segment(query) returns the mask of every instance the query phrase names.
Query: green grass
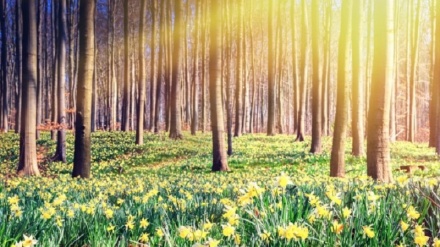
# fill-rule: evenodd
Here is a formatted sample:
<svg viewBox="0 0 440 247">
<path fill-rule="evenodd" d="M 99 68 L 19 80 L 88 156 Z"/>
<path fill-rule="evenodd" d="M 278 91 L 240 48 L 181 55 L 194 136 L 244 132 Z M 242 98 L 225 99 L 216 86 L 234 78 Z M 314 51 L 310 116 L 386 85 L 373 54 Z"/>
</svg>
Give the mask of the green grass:
<svg viewBox="0 0 440 247">
<path fill-rule="evenodd" d="M 144 146 L 134 146 L 134 133 L 117 133 L 97 132 L 92 137 L 93 179 L 83 180 L 70 178 L 73 156 L 73 135 L 68 135 L 67 156 L 68 164 L 45 162 L 39 165 L 44 176 L 37 178 L 19 178 L 14 175 L 18 158 L 18 136 L 14 134 L 0 135 L 0 193 L 0 246 L 8 246 L 23 240 L 23 235 L 33 235 L 38 241 L 38 246 L 141 246 L 140 239 L 148 234 L 148 245 L 153 246 L 193 246 L 198 243 L 207 246 L 280 246 L 393 246 L 400 244 L 413 247 L 418 243 L 432 244 L 440 231 L 440 205 L 438 179 L 440 170 L 437 154 L 425 144 L 397 143 L 392 145 L 392 164 L 395 183 L 388 185 L 378 184 L 366 177 L 366 157 L 356 158 L 350 155 L 351 145 L 348 139 L 346 154 L 347 177 L 343 179 L 328 178 L 331 138 L 324 138 L 324 152 L 318 156 L 309 154 L 310 138 L 303 143 L 294 142 L 294 137 L 285 135 L 270 137 L 260 134 L 234 138 L 234 153 L 228 160 L 232 171 L 228 173 L 211 173 L 211 140 L 209 134 L 191 136 L 186 132 L 182 141 L 169 140 L 165 134 L 158 135 L 146 134 Z M 55 144 L 44 132 L 38 144 L 47 159 L 55 151 Z M 407 175 L 399 169 L 402 165 L 423 166 L 427 168 Z M 369 225 L 374 233 L 373 237 L 368 237 L 365 230 Z M 402 222 L 409 224 L 408 229 L 402 229 Z"/>
</svg>

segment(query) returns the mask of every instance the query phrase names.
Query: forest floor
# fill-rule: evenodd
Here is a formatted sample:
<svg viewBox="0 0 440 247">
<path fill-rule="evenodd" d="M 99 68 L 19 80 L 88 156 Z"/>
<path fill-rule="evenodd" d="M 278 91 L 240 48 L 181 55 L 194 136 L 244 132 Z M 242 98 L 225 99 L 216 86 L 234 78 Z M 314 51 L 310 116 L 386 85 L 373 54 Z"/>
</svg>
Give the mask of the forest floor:
<svg viewBox="0 0 440 247">
<path fill-rule="evenodd" d="M 329 178 L 331 138 L 324 138 L 322 155 L 309 155 L 310 141 L 294 142 L 294 136 L 280 135 L 271 138 L 262 134 L 244 135 L 233 140 L 233 154 L 228 160 L 231 172 L 218 174 L 210 172 L 212 147 L 210 134 L 189 135 L 185 132 L 183 141 L 170 140 L 164 133 L 159 135 L 145 134 L 145 145 L 136 146 L 134 133 L 109 132 L 96 132 L 92 139 L 92 180 L 70 179 L 73 156 L 73 135 L 67 134 L 67 164 L 49 162 L 55 150 L 55 142 L 50 139 L 50 133 L 43 133 L 38 143 L 40 166 L 43 176 L 39 178 L 18 178 L 15 174 L 19 151 L 19 136 L 12 134 L 0 135 L 0 189 L 0 246 L 8 246 L 23 240 L 23 235 L 33 235 L 41 246 L 278 246 L 395 246 L 400 244 L 408 246 L 440 244 L 440 202 L 439 193 L 440 163 L 434 150 L 427 147 L 426 143 L 397 142 L 392 144 L 392 166 L 395 183 L 386 185 L 376 183 L 366 176 L 366 157 L 356 158 L 351 155 L 351 142 L 347 139 L 346 160 L 347 177 L 343 179 Z"/>
</svg>

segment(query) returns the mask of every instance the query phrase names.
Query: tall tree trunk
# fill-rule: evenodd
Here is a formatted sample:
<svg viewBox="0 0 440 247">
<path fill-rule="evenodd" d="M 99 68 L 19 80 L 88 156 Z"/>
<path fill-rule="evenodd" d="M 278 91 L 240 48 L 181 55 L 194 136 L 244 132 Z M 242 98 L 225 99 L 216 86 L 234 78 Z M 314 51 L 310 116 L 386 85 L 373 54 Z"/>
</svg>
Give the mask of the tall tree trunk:
<svg viewBox="0 0 440 247">
<path fill-rule="evenodd" d="M 238 8 L 238 25 L 237 32 L 238 30 L 237 46 L 236 44 L 237 50 L 237 63 L 235 71 L 236 71 L 236 80 L 235 103 L 235 125 L 234 136 L 241 136 L 242 130 L 242 120 L 241 118 L 243 113 L 242 110 L 243 99 L 242 98 L 243 94 L 244 72 L 244 39 L 244 5 L 243 0 L 237 0 Z"/>
<path fill-rule="evenodd" d="M 349 70 L 346 64 L 348 59 L 349 53 L 348 44 L 350 32 L 350 27 L 351 11 L 351 7 L 352 1 L 348 0 L 343 0 L 342 3 L 341 29 L 339 44 L 338 69 L 338 77 L 337 98 L 336 107 L 335 128 L 333 138 L 333 142 L 331 154 L 330 172 L 330 176 L 335 177 L 345 177 L 345 143 L 347 124 L 348 98 L 347 87 Z"/>
<path fill-rule="evenodd" d="M 268 34 L 268 107 L 267 130 L 267 136 L 271 136 L 275 135 L 275 105 L 276 101 L 275 90 L 275 55 L 274 57 L 275 51 L 274 36 L 273 9 L 274 1 L 270 1 L 269 5 Z"/>
<path fill-rule="evenodd" d="M 151 17 L 152 23 L 151 45 L 150 74 L 150 117 L 149 124 L 150 122 L 149 131 L 153 131 L 155 127 L 155 121 L 154 121 L 156 113 L 156 104 L 158 104 L 157 97 L 156 86 L 157 88 L 157 78 L 156 69 L 158 62 L 155 55 L 156 51 L 156 26 L 157 24 L 156 17 L 157 1 L 151 1 Z"/>
<path fill-rule="evenodd" d="M 57 50 L 58 78 L 57 96 L 58 104 L 58 117 L 57 126 L 58 130 L 57 135 L 57 143 L 55 156 L 53 158 L 54 161 L 60 161 L 66 164 L 66 132 L 65 99 L 66 72 L 66 61 L 67 39 L 67 31 L 66 8 L 66 0 L 59 0 L 59 6 L 60 20 L 58 23 L 58 27 Z"/>
<path fill-rule="evenodd" d="M 116 40 L 115 42 L 116 36 L 115 38 L 116 20 L 115 14 L 116 6 L 116 0 L 109 0 L 109 5 L 110 5 L 109 9 L 110 13 L 109 13 L 111 21 L 110 27 L 111 31 L 110 38 L 111 36 L 110 47 L 111 52 L 110 57 L 110 64 L 111 96 L 111 100 L 110 106 L 111 104 L 110 117 L 110 131 L 114 131 L 118 129 L 117 116 L 117 112 L 118 90 L 118 85 L 116 77 L 116 61 L 115 46 Z"/>
<path fill-rule="evenodd" d="M 325 5 L 324 38 L 323 58 L 324 64 L 322 78 L 323 81 L 322 92 L 321 106 L 322 110 L 322 134 L 328 136 L 330 127 L 329 119 L 330 107 L 328 102 L 330 101 L 330 73 L 331 69 L 330 60 L 331 42 L 332 4 L 330 1 L 324 1 Z"/>
<path fill-rule="evenodd" d="M 352 79 L 352 138 L 353 136 L 352 145 L 352 154 L 357 157 L 362 156 L 364 152 L 363 148 L 364 142 L 364 120 L 363 93 L 364 87 L 362 77 L 360 72 L 361 66 L 361 57 L 360 50 L 362 46 L 362 41 L 360 33 L 361 27 L 361 1 L 353 1 L 352 28 Z"/>
<path fill-rule="evenodd" d="M 210 97 L 211 107 L 211 120 L 213 148 L 213 158 L 212 171 L 228 171 L 229 169 L 227 161 L 227 156 L 225 148 L 224 135 L 224 122 L 222 105 L 221 70 L 221 38 L 220 25 L 221 21 L 220 0 L 211 0 L 211 12 L 210 33 L 211 37 L 210 41 L 209 72 L 210 73 L 209 80 Z"/>
<path fill-rule="evenodd" d="M 308 82 L 307 54 L 308 52 L 308 26 L 307 7 L 306 0 L 302 0 L 302 12 L 301 33 L 302 37 L 301 38 L 301 49 L 300 64 L 299 62 L 300 68 L 299 75 L 297 83 L 299 91 L 299 97 L 297 108 L 298 106 L 297 125 L 297 134 L 296 141 L 300 141 L 300 142 L 304 141 L 304 132 L 306 113 L 306 106 Z"/>
<path fill-rule="evenodd" d="M 128 15 L 128 0 L 123 0 L 124 16 L 124 81 L 123 94 L 121 128 L 122 131 L 129 131 L 129 96 L 130 90 L 129 69 L 129 29 L 128 24 L 129 26 Z"/>
<path fill-rule="evenodd" d="M 158 60 L 157 65 L 158 63 L 158 73 L 156 79 L 157 79 L 156 94 L 156 104 L 154 124 L 154 133 L 159 133 L 160 115 L 160 106 L 162 95 L 161 90 L 162 92 L 162 77 L 166 77 L 163 73 L 167 70 L 163 70 L 164 66 L 166 59 L 164 59 L 165 55 L 166 43 L 165 41 L 166 37 L 166 29 L 165 31 L 166 23 L 165 17 L 166 5 L 166 1 L 161 1 L 160 10 L 160 31 L 159 42 L 160 48 L 159 46 Z"/>
<path fill-rule="evenodd" d="M 391 86 L 393 82 L 394 54 L 394 1 L 375 0 L 374 5 L 374 50 L 372 84 L 371 90 L 376 93 L 370 98 L 370 111 L 368 116 L 367 157 L 367 174 L 376 180 L 384 182 L 392 182 L 392 174 L 390 168 L 389 126 Z"/>
<path fill-rule="evenodd" d="M 200 72 L 200 37 L 201 17 L 202 4 L 199 0 L 195 2 L 196 6 L 196 21 L 195 19 L 196 25 L 193 39 L 195 43 L 194 53 L 193 68 L 193 80 L 192 95 L 193 93 L 192 102 L 192 108 L 191 133 L 193 135 L 195 135 L 198 129 L 199 117 L 199 110 L 198 106 L 199 102 Z"/>
<path fill-rule="evenodd" d="M 430 54 L 432 55 L 431 60 L 431 69 L 430 73 L 431 77 L 430 84 L 431 95 L 429 112 L 430 132 L 429 147 L 436 147 L 437 131 L 437 108 L 439 97 L 437 93 L 439 89 L 438 80 L 435 80 L 437 52 L 436 51 L 438 45 L 436 45 L 437 37 L 438 30 L 437 21 L 440 17 L 436 11 L 440 4 L 436 0 L 432 0 L 431 11 L 431 32 L 433 37 L 431 45 L 431 50 Z"/>
<path fill-rule="evenodd" d="M 435 47 L 435 59 L 434 76 L 433 80 L 436 82 L 437 86 L 433 88 L 436 90 L 432 93 L 436 95 L 436 115 L 436 130 L 435 128 L 436 133 L 439 133 L 440 133 L 440 120 L 440 99 L 438 98 L 440 94 L 440 85 L 439 87 L 438 83 L 440 80 L 440 45 L 436 44 Z M 440 5 L 437 1 L 435 8 L 436 13 L 435 22 L 436 29 L 435 30 L 435 40 L 440 42 Z M 435 143 L 436 151 L 440 156 L 440 135 L 438 134 L 437 134 L 435 138 Z"/>
<path fill-rule="evenodd" d="M 225 14 L 226 22 L 225 34 L 226 40 L 224 45 L 225 49 L 224 53 L 225 57 L 222 61 L 230 61 L 224 65 L 225 69 L 225 73 L 224 78 L 226 82 L 226 107 L 227 143 L 227 154 L 232 156 L 233 152 L 232 135 L 233 137 L 232 128 L 233 112 L 232 109 L 232 85 L 231 87 L 232 75 L 232 52 L 231 46 L 232 38 L 232 31 L 231 33 L 232 20 L 230 12 L 231 12 L 231 1 L 225 1 Z M 236 66 L 236 70 L 238 69 Z"/>
<path fill-rule="evenodd" d="M 54 34 L 53 33 L 52 38 L 54 49 L 53 47 L 53 52 L 52 69 L 53 67 L 52 75 L 53 79 L 52 84 L 52 95 L 51 116 L 51 120 L 50 124 L 51 130 L 51 139 L 55 141 L 57 140 L 57 131 L 54 127 L 58 121 L 58 82 L 59 67 L 57 66 L 58 62 L 58 54 L 57 56 L 58 51 L 56 48 L 57 41 L 56 38 L 58 35 L 59 30 L 58 25 L 55 24 L 59 22 L 60 15 L 58 10 L 59 2 L 55 1 L 53 4 L 52 15 L 53 30 Z"/>
<path fill-rule="evenodd" d="M 182 14 L 183 8 L 182 4 L 182 0 L 175 0 L 175 8 L 174 19 L 175 17 L 174 25 L 175 25 L 173 33 L 173 56 L 171 90 L 171 110 L 170 133 L 169 135 L 171 139 L 182 139 L 183 137 L 181 131 L 181 112 L 180 108 L 181 104 L 181 75 L 180 71 L 181 67 L 181 54 L 183 50 L 182 48 L 183 42 L 182 38 L 184 34 L 183 30 L 184 26 L 182 22 L 183 21 Z"/>
<path fill-rule="evenodd" d="M 410 89 L 409 91 L 410 95 L 409 101 L 410 99 L 409 118 L 409 137 L 407 141 L 414 142 L 417 130 L 417 96 L 416 91 L 417 87 L 418 65 L 419 52 L 420 28 L 421 3 L 421 0 L 418 0 L 416 10 L 416 18 L 413 24 L 412 31 L 412 35 L 407 38 L 412 39 L 411 55 Z"/>
<path fill-rule="evenodd" d="M 1 110 L 0 117 L 2 121 L 0 124 L 0 130 L 6 133 L 9 129 L 8 110 L 8 94 L 7 71 L 7 39 L 6 18 L 7 16 L 6 11 L 6 0 L 0 0 L 0 18 L 1 26 L 0 24 L 1 32 L 1 66 L 0 83 L 0 87 L 1 91 L 0 95 L 1 103 L 0 101 Z"/>
<path fill-rule="evenodd" d="M 312 74 L 313 78 L 312 93 L 312 136 L 311 153 L 317 153 L 317 154 L 321 152 L 321 137 L 322 133 L 321 114 L 321 103 L 322 83 L 320 79 L 319 70 L 319 61 L 320 57 L 319 50 L 319 44 L 320 36 L 319 38 L 320 29 L 319 0 L 312 0 L 312 52 Z"/>
<path fill-rule="evenodd" d="M 94 61 L 95 57 L 94 26 L 95 0 L 80 0 L 79 35 L 79 59 L 78 76 L 77 105 L 76 114 L 75 137 L 74 164 L 72 175 L 73 177 L 90 178 L 91 159 L 91 118 L 92 90 Z"/>
<path fill-rule="evenodd" d="M 293 117 L 294 129 L 295 131 L 298 126 L 297 125 L 298 114 L 299 110 L 298 111 L 299 92 L 298 88 L 299 78 L 298 58 L 297 39 L 297 31 L 296 10 L 295 6 L 296 4 L 294 0 L 291 5 L 291 12 L 290 10 L 291 21 L 292 31 L 291 29 L 292 57 L 293 55 L 292 64 L 292 80 L 293 98 L 292 102 L 293 110 Z"/>
<path fill-rule="evenodd" d="M 19 133 L 21 127 L 22 97 L 22 85 L 21 87 L 22 79 L 22 70 L 23 66 L 22 61 L 22 21 L 21 0 L 17 0 L 16 3 L 16 39 L 17 37 L 16 45 L 16 56 L 17 74 L 16 93 L 15 91 L 16 96 L 15 109 L 16 109 L 15 122 L 15 133 Z"/>
<path fill-rule="evenodd" d="M 23 105 L 22 116 L 22 122 L 20 134 L 20 151 L 19 162 L 17 171 L 19 175 L 25 176 L 40 175 L 37 164 L 36 141 L 36 94 L 37 72 L 37 10 L 36 1 L 26 0 L 22 1 L 23 25 L 23 80 L 22 84 L 23 88 L 22 107 Z"/>
<path fill-rule="evenodd" d="M 144 115 L 146 96 L 145 88 L 146 84 L 145 61 L 145 40 L 144 19 L 146 7 L 146 0 L 141 0 L 141 4 L 139 26 L 139 52 L 138 50 L 139 56 L 139 70 L 138 91 L 137 114 L 136 137 L 136 145 L 143 145 L 144 141 Z M 149 120 L 153 122 L 153 119 Z"/>
</svg>

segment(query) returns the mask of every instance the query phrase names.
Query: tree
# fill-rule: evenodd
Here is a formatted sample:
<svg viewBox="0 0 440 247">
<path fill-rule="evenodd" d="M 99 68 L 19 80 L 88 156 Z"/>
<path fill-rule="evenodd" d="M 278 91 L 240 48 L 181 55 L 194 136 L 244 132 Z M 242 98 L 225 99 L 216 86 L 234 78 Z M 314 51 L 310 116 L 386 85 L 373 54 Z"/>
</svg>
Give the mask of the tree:
<svg viewBox="0 0 440 247">
<path fill-rule="evenodd" d="M 238 27 L 237 32 L 238 30 L 237 49 L 237 57 L 236 76 L 235 111 L 235 125 L 234 136 L 237 137 L 241 136 L 242 132 L 242 123 L 241 119 L 243 114 L 242 110 L 243 100 L 243 94 L 244 74 L 244 58 L 245 54 L 244 49 L 245 48 L 244 43 L 244 5 L 243 0 L 234 1 L 238 3 Z"/>
<path fill-rule="evenodd" d="M 440 87 L 438 84 L 440 81 L 440 45 L 437 43 L 435 46 L 435 53 L 434 76 L 434 82 L 438 85 L 434 87 L 435 91 L 434 90 L 433 95 L 437 95 L 436 98 L 435 103 L 436 115 L 435 113 L 436 118 L 435 131 L 437 134 L 435 138 L 435 143 L 436 151 L 440 156 L 440 134 L 439 136 L 440 130 L 440 100 L 438 96 L 440 92 Z M 435 39 L 438 43 L 440 40 L 440 5 L 437 1 L 435 8 L 436 12 L 435 23 L 436 21 L 435 38 Z"/>
<path fill-rule="evenodd" d="M 37 164 L 36 143 L 36 91 L 37 69 L 37 9 L 36 2 L 31 0 L 22 0 L 23 26 L 23 77 L 22 88 L 23 92 L 22 103 L 23 108 L 21 118 L 22 118 L 20 134 L 20 154 L 18 168 L 18 174 L 25 176 L 40 175 Z"/>
<path fill-rule="evenodd" d="M 415 141 L 416 132 L 417 124 L 417 104 L 416 91 L 418 71 L 419 49 L 420 32 L 421 4 L 421 0 L 417 0 L 415 13 L 416 15 L 415 20 L 410 24 L 414 25 L 411 28 L 411 35 L 406 38 L 411 39 L 412 48 L 407 52 L 411 53 L 410 75 L 409 92 L 409 110 L 408 121 L 409 123 L 407 140 L 413 142 Z M 413 11 L 410 11 L 409 15 L 413 15 Z M 408 4 L 412 4 L 413 1 L 408 1 Z"/>
<path fill-rule="evenodd" d="M 92 98 L 92 89 L 94 69 L 95 49 L 94 24 L 95 0 L 80 0 L 79 21 L 79 54 L 78 81 L 76 118 L 75 129 L 75 138 L 74 165 L 72 175 L 73 177 L 90 178 L 91 160 L 91 120 Z"/>
<path fill-rule="evenodd" d="M 151 1 L 151 16 L 152 22 L 151 46 L 150 73 L 150 100 L 151 98 L 150 105 L 150 122 L 149 120 L 150 125 L 149 127 L 150 131 L 153 131 L 155 127 L 155 121 L 154 121 L 156 113 L 157 107 L 156 109 L 156 104 L 158 104 L 157 98 L 156 85 L 157 87 L 156 69 L 158 62 L 155 55 L 156 45 L 156 23 L 157 23 L 156 19 L 157 1 Z M 143 31 L 141 28 L 139 32 Z"/>
<path fill-rule="evenodd" d="M 304 142 L 304 134 L 306 111 L 306 100 L 308 84 L 308 70 L 307 65 L 308 49 L 308 39 L 309 35 L 308 28 L 308 24 L 307 7 L 306 0 L 301 1 L 302 10 L 301 33 L 301 44 L 300 49 L 301 51 L 299 65 L 298 79 L 296 83 L 297 96 L 297 116 L 296 118 L 297 122 L 296 126 L 297 130 L 297 134 L 296 141 Z"/>
<path fill-rule="evenodd" d="M 213 158 L 212 171 L 228 171 L 229 169 L 227 161 L 227 156 L 225 147 L 224 132 L 224 121 L 222 105 L 223 104 L 222 100 L 221 73 L 221 51 L 220 47 L 221 41 L 221 34 L 220 30 L 221 25 L 217 25 L 221 22 L 220 0 L 211 0 L 211 14 L 210 27 L 209 31 L 211 36 L 210 41 L 210 45 L 209 52 L 210 50 L 209 63 L 209 85 L 211 109 L 211 120 L 213 148 Z"/>
<path fill-rule="evenodd" d="M 124 82 L 123 93 L 122 112 L 121 131 L 129 131 L 129 120 L 130 116 L 129 111 L 129 89 L 130 85 L 129 76 L 129 37 L 128 4 L 128 0 L 123 0 L 124 16 Z"/>
<path fill-rule="evenodd" d="M 269 2 L 268 36 L 268 109 L 267 132 L 267 136 L 271 136 L 275 135 L 275 104 L 276 100 L 275 91 L 275 50 L 274 39 L 273 10 L 274 0 Z"/>
<path fill-rule="evenodd" d="M 8 94 L 7 71 L 7 38 L 6 31 L 7 33 L 6 26 L 6 0 L 0 0 L 0 15 L 1 49 L 1 61 L 0 84 L 0 91 L 1 89 L 0 96 L 0 121 L 1 119 L 0 127 L 0 131 L 2 128 L 4 132 L 8 132 L 9 127 L 8 116 Z"/>
<path fill-rule="evenodd" d="M 394 58 L 394 1 L 374 0 L 374 51 L 371 89 L 374 94 L 371 94 L 368 118 L 367 153 L 367 174 L 376 180 L 383 182 L 390 182 L 393 180 L 390 168 L 389 122 L 390 112 L 390 100 L 393 80 Z"/>
<path fill-rule="evenodd" d="M 145 42 L 144 20 L 146 5 L 146 0 L 141 0 L 139 31 L 139 72 L 138 91 L 137 114 L 136 140 L 136 145 L 143 145 L 144 121 L 144 116 L 146 96 L 145 91 L 146 79 L 146 75 L 144 66 L 145 56 L 144 58 Z M 153 122 L 153 119 L 149 120 Z"/>
<path fill-rule="evenodd" d="M 321 122 L 322 118 L 321 113 L 321 103 L 322 83 L 320 79 L 319 72 L 319 38 L 320 28 L 319 13 L 319 0 L 312 0 L 312 40 L 312 77 L 313 83 L 312 94 L 312 136 L 311 153 L 321 153 L 321 140 L 322 126 Z"/>
<path fill-rule="evenodd" d="M 346 64 L 349 53 L 348 45 L 351 14 L 351 8 L 352 0 L 343 0 L 342 3 L 341 30 L 339 44 L 338 67 L 338 79 L 335 125 L 331 155 L 330 172 L 330 176 L 337 177 L 345 177 L 345 144 L 347 124 L 348 98 L 347 97 L 348 72 L 348 67 Z"/>
<path fill-rule="evenodd" d="M 180 96 L 181 94 L 180 84 L 181 80 L 181 75 L 180 71 L 181 67 L 181 57 L 183 40 L 182 39 L 184 32 L 183 33 L 184 28 L 182 14 L 183 8 L 182 4 L 182 0 L 175 0 L 175 15 L 173 37 L 172 69 L 171 88 L 171 113 L 170 130 L 169 137 L 172 139 L 182 139 L 183 137 L 181 131 L 181 112 L 180 108 L 181 100 Z"/>
<path fill-rule="evenodd" d="M 66 164 L 66 131 L 65 98 L 66 72 L 66 60 L 67 38 L 67 31 L 66 8 L 66 0 L 59 0 L 59 12 L 61 21 L 58 24 L 58 29 L 59 35 L 57 39 L 57 48 L 58 74 L 57 82 L 58 80 L 57 93 L 58 106 L 57 108 L 58 112 L 57 116 L 58 118 L 57 125 L 58 123 L 57 141 L 56 152 L 53 158 L 54 161 L 60 161 Z"/>
<path fill-rule="evenodd" d="M 353 104 L 352 109 L 352 134 L 353 138 L 352 142 L 352 154 L 357 157 L 363 155 L 364 151 L 363 149 L 364 137 L 364 123 L 363 94 L 363 90 L 364 86 L 360 70 L 361 63 L 360 62 L 361 57 L 360 50 L 362 46 L 362 40 L 360 36 L 361 24 L 361 1 L 353 1 L 352 28 L 352 46 L 353 44 L 352 53 L 352 100 Z"/>
<path fill-rule="evenodd" d="M 166 1 L 161 1 L 160 6 L 160 25 L 163 25 L 160 29 L 159 38 L 159 43 L 158 62 L 158 74 L 156 78 L 157 82 L 156 91 L 156 106 L 154 124 L 154 133 L 159 133 L 160 113 L 160 104 L 162 96 L 162 79 L 164 72 L 163 67 L 164 69 L 164 63 L 165 59 L 164 58 L 166 46 L 165 44 L 166 32 L 165 27 Z"/>
<path fill-rule="evenodd" d="M 199 111 L 198 107 L 199 103 L 200 72 L 200 68 L 199 64 L 200 60 L 200 38 L 201 16 L 202 5 L 199 0 L 195 2 L 196 6 L 196 12 L 195 29 L 193 37 L 195 42 L 193 66 L 193 82 L 192 95 L 193 93 L 192 100 L 192 107 L 191 132 L 192 135 L 196 135 L 198 127 L 199 121 Z"/>
</svg>

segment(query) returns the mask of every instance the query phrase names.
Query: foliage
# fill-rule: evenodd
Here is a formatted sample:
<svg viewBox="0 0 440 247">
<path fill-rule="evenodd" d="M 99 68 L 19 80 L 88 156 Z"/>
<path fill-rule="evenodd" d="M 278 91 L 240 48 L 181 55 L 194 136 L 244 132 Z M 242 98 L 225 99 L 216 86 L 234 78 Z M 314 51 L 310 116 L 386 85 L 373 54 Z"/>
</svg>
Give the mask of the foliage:
<svg viewBox="0 0 440 247">
<path fill-rule="evenodd" d="M 73 137 L 68 135 L 67 155 L 69 164 L 42 162 L 43 178 L 20 178 L 13 175 L 18 157 L 18 137 L 14 134 L 0 135 L 0 170 L 3 183 L 0 184 L 0 246 L 10 246 L 31 236 L 37 240 L 37 246 L 148 246 L 301 246 L 387 246 L 404 245 L 411 246 L 433 244 L 440 230 L 440 219 L 438 175 L 439 167 L 434 151 L 419 144 L 395 143 L 392 151 L 395 183 L 387 185 L 376 183 L 366 176 L 365 158 L 355 158 L 348 155 L 347 162 L 348 177 L 344 179 L 329 178 L 329 152 L 317 156 L 308 154 L 308 143 L 295 143 L 292 136 L 267 137 L 262 135 L 247 135 L 234 139 L 234 154 L 229 158 L 231 173 L 210 173 L 211 141 L 209 135 L 193 136 L 185 135 L 184 141 L 172 141 L 162 135 L 145 134 L 145 146 L 134 146 L 134 133 L 113 133 L 99 132 L 93 134 L 93 178 L 88 180 L 72 179 L 70 175 L 73 152 Z M 44 132 L 39 143 L 40 150 L 47 150 L 47 156 L 54 152 L 55 144 Z M 407 174 L 399 170 L 400 165 L 423 165 L 426 169 Z M 324 150 L 330 150 L 330 139 L 324 139 Z"/>
</svg>

